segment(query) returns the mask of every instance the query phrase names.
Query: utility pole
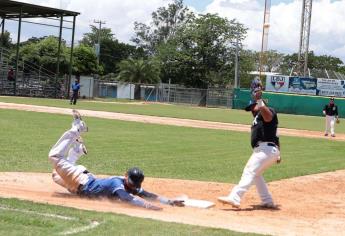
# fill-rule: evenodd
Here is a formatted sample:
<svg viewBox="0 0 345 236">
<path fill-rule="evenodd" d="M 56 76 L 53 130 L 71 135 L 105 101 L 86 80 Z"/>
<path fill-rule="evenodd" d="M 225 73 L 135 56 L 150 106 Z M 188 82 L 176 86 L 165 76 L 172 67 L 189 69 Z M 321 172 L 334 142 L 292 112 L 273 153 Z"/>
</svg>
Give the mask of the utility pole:
<svg viewBox="0 0 345 236">
<path fill-rule="evenodd" d="M 94 20 L 94 23 L 99 24 L 98 31 L 98 42 L 99 43 L 95 44 L 95 49 L 97 57 L 97 62 L 99 66 L 100 58 L 100 42 L 101 34 L 102 24 L 106 24 L 106 22 L 99 20 Z"/>
</svg>

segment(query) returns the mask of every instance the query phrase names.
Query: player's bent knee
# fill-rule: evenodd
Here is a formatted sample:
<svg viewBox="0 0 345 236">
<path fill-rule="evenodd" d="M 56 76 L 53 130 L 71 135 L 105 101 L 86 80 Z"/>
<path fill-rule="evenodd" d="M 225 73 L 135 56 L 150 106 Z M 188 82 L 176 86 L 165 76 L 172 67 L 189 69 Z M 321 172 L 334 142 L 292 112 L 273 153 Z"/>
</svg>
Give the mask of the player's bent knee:
<svg viewBox="0 0 345 236">
<path fill-rule="evenodd" d="M 60 158 L 59 158 L 55 156 L 49 156 L 48 158 L 51 163 L 52 163 L 54 167 L 56 166 Z"/>
</svg>

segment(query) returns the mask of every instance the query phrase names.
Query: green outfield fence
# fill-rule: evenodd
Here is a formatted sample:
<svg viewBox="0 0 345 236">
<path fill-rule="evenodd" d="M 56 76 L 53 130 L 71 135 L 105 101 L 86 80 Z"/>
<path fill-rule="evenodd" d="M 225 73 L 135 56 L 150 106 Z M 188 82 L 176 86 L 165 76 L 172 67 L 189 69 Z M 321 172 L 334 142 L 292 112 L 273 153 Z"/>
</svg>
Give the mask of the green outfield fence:
<svg viewBox="0 0 345 236">
<path fill-rule="evenodd" d="M 329 103 L 329 97 L 313 96 L 303 95 L 275 93 L 269 92 L 264 92 L 263 97 L 268 102 L 269 106 L 274 108 L 277 112 L 282 113 L 304 115 L 318 116 L 322 116 L 322 111 L 324 106 Z M 233 108 L 236 109 L 244 109 L 249 102 L 250 98 L 250 90 L 242 89 L 234 89 Z M 345 98 L 335 98 L 335 103 L 338 107 L 339 117 L 345 118 Z"/>
</svg>

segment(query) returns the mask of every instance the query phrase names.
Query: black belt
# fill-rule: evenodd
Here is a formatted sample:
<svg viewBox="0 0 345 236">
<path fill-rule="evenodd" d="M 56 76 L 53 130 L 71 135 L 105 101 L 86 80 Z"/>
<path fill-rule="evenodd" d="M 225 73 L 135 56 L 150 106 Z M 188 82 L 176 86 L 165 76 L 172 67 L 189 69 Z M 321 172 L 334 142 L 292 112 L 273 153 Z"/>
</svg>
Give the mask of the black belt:
<svg viewBox="0 0 345 236">
<path fill-rule="evenodd" d="M 277 144 L 276 144 L 272 142 L 260 142 L 262 143 L 258 143 L 253 147 L 255 148 L 259 147 L 260 144 L 264 144 L 268 146 L 277 147 Z"/>
</svg>

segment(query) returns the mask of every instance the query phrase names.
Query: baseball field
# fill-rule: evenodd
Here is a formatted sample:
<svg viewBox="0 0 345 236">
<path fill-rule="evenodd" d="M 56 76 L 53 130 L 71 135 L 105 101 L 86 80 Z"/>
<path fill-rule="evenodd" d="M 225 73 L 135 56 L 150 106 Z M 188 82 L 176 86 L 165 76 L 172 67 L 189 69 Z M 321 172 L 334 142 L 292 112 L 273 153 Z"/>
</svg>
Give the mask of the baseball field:
<svg viewBox="0 0 345 236">
<path fill-rule="evenodd" d="M 345 165 L 343 151 L 345 136 L 344 119 L 336 127 L 337 138 L 323 137 L 324 121 L 323 117 L 314 117 L 279 114 L 282 162 L 266 171 L 265 176 L 274 199 L 280 208 L 273 210 L 262 210 L 255 205 L 260 202 L 254 186 L 246 195 L 239 211 L 215 201 L 217 197 L 227 194 L 240 178 L 243 168 L 251 153 L 249 128 L 252 118 L 250 114 L 237 110 L 126 102 L 100 100 L 96 101 L 80 101 L 77 106 L 72 107 L 64 100 L 6 97 L 0 97 L 0 164 L 0 235 L 163 235 L 252 235 L 256 234 L 271 235 L 341 235 L 345 230 Z M 144 188 L 170 198 L 185 194 L 192 198 L 211 201 L 217 204 L 211 209 L 202 209 L 187 207 L 181 208 L 166 206 L 159 212 L 136 208 L 117 201 L 82 199 L 70 194 L 51 180 L 51 167 L 47 157 L 50 148 L 71 123 L 71 108 L 78 109 L 91 130 L 83 136 L 89 153 L 79 161 L 96 175 L 123 175 L 129 167 L 138 166 L 145 171 Z"/>
</svg>

